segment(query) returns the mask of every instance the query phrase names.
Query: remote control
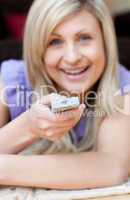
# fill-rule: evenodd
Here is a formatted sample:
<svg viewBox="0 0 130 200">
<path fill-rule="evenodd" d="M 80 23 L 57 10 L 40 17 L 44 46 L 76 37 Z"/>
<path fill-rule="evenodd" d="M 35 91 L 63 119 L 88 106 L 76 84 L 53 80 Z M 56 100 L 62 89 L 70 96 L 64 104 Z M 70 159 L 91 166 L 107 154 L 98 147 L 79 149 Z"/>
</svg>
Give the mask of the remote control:
<svg viewBox="0 0 130 200">
<path fill-rule="evenodd" d="M 62 112 L 68 110 L 75 109 L 73 108 L 78 108 L 80 104 L 79 98 L 77 97 L 71 97 L 67 98 L 67 96 L 65 99 L 61 98 L 52 99 L 54 100 L 51 102 L 51 108 L 52 112 L 56 113 L 57 112 Z"/>
</svg>

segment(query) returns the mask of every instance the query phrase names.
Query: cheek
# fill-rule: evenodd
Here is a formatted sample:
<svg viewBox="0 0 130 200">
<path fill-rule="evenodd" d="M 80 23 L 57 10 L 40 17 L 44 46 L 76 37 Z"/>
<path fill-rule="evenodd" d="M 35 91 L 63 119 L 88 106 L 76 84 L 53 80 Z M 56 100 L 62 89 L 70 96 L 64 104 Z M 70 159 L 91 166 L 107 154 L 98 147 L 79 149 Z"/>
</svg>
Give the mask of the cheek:
<svg viewBox="0 0 130 200">
<path fill-rule="evenodd" d="M 105 51 L 103 43 L 104 42 L 100 39 L 101 40 L 98 40 L 95 46 L 95 59 L 97 63 L 100 67 L 104 67 L 106 63 L 106 58 Z"/>
<path fill-rule="evenodd" d="M 47 52 L 46 52 L 44 57 L 45 65 L 51 67 L 56 67 L 61 58 L 61 52 L 57 50 L 47 50 Z"/>
<path fill-rule="evenodd" d="M 95 65 L 98 67 L 98 66 L 103 67 L 105 66 L 105 59 L 106 61 L 104 49 L 102 45 L 100 44 L 101 45 L 95 44 L 92 45 L 92 46 L 84 48 L 83 50 L 82 48 L 82 54 L 87 57 L 90 63 L 90 64 Z"/>
</svg>

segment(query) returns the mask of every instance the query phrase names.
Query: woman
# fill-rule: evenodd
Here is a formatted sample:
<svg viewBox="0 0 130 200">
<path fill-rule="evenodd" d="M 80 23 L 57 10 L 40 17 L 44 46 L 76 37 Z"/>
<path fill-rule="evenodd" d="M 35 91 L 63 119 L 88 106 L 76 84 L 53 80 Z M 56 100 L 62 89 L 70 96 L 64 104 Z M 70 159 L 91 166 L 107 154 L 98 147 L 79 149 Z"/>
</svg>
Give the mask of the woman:
<svg viewBox="0 0 130 200">
<path fill-rule="evenodd" d="M 125 109 L 120 108 L 124 99 L 128 99 L 129 95 L 119 98 L 113 98 L 114 94 L 119 93 L 123 86 L 120 82 L 118 70 L 121 76 L 128 75 L 124 68 L 118 66 L 118 58 L 114 31 L 110 15 L 103 1 L 99 0 L 51 0 L 47 1 L 41 0 L 36 0 L 30 10 L 26 24 L 24 40 L 24 57 L 25 63 L 21 61 L 10 61 L 6 62 L 2 65 L 1 78 L 3 86 L 1 84 L 1 91 L 6 86 L 21 84 L 28 91 L 33 90 L 32 107 L 26 110 L 9 103 L 16 103 L 16 91 L 13 87 L 3 92 L 9 105 L 9 109 L 5 105 L 4 98 L 0 106 L 1 112 L 3 117 L 0 122 L 1 126 L 0 143 L 0 169 L 1 179 L 0 184 L 5 185 L 57 189 L 77 189 L 101 187 L 116 185 L 124 182 L 128 178 L 129 166 L 129 155 L 130 151 L 129 146 L 129 113 L 126 108 L 130 105 L 125 102 Z M 64 99 L 66 95 L 75 95 L 82 96 L 81 103 L 78 109 L 68 111 L 58 114 L 52 113 L 49 104 L 56 95 L 51 92 L 61 94 Z M 29 80 L 22 71 L 26 64 Z M 17 71 L 15 77 L 10 74 L 13 66 Z M 16 118 L 6 125 L 9 120 L 9 111 L 10 109 L 11 119 Z M 41 155 L 32 155 L 26 156 L 29 154 L 43 154 Z M 38 97 L 42 98 L 35 104 Z M 83 117 L 83 113 L 86 103 L 86 109 Z M 43 94 L 41 97 L 41 87 Z M 8 72 L 9 76 L 5 78 Z M 14 154 L 23 154 L 21 155 L 12 155 Z"/>
</svg>

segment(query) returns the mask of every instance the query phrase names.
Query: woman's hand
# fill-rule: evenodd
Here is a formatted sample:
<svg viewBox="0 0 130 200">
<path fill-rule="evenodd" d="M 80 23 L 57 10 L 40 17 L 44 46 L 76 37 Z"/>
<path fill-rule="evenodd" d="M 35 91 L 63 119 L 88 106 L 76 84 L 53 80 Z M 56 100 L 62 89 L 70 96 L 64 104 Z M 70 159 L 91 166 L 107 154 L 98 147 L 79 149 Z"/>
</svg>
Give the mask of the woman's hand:
<svg viewBox="0 0 130 200">
<path fill-rule="evenodd" d="M 45 96 L 43 98 L 40 102 L 38 102 L 31 107 L 30 110 L 27 111 L 27 115 L 30 129 L 31 133 L 32 133 L 37 137 L 45 138 L 50 140 L 53 141 L 57 140 L 64 136 L 71 128 L 73 128 L 80 119 L 83 113 L 85 106 L 86 105 L 82 104 L 79 107 L 79 108 L 63 112 L 59 113 L 53 113 L 50 108 L 49 106 L 53 98 L 57 96 L 53 93 Z M 61 98 L 65 98 L 64 96 L 60 97 Z M 57 95 L 58 96 L 59 96 L 58 94 Z"/>
</svg>

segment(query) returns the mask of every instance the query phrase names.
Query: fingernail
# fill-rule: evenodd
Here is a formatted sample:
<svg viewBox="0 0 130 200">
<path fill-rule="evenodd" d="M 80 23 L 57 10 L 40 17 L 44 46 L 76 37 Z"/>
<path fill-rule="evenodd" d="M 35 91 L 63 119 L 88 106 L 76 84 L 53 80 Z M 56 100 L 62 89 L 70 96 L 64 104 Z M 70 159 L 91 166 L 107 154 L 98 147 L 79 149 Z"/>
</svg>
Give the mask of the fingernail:
<svg viewBox="0 0 130 200">
<path fill-rule="evenodd" d="M 81 108 L 83 111 L 86 107 L 85 104 L 81 104 Z"/>
</svg>

